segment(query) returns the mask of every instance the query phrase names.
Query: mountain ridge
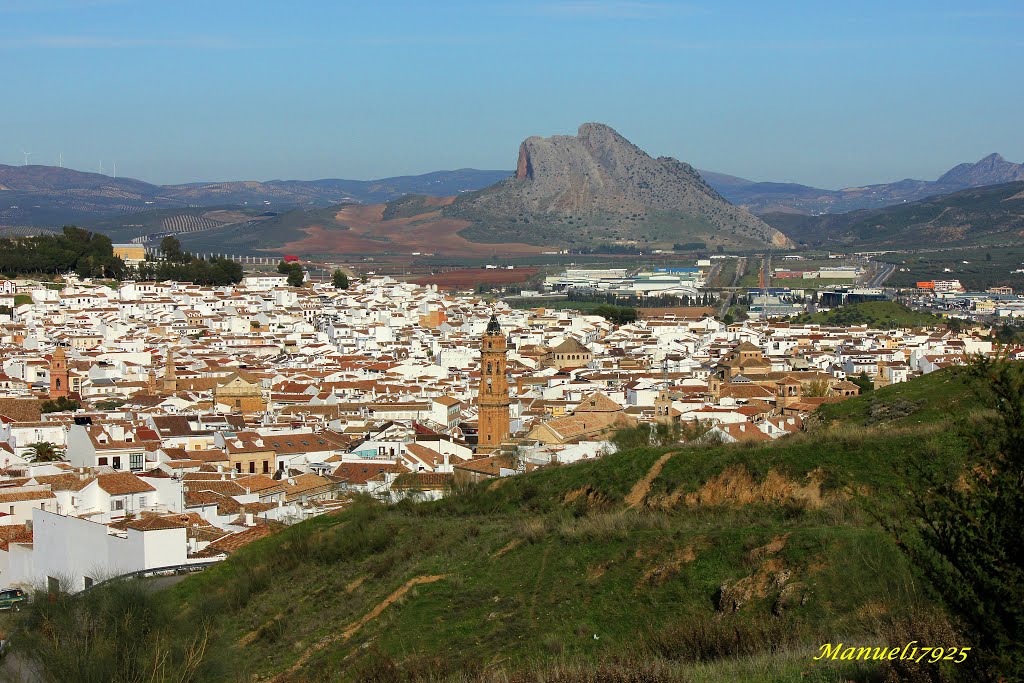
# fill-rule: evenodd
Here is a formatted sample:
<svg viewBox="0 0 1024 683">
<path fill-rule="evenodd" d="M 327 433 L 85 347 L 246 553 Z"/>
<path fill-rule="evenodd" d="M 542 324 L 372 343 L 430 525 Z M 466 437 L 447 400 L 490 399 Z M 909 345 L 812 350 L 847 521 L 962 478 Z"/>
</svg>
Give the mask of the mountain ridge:
<svg viewBox="0 0 1024 683">
<path fill-rule="evenodd" d="M 864 209 L 882 208 L 975 187 L 1001 184 L 1024 180 L 1024 165 L 1006 161 L 999 153 L 991 153 L 978 161 L 958 164 L 933 181 L 908 178 L 892 182 L 830 190 L 794 183 L 756 181 L 711 171 L 699 171 L 709 184 L 730 201 L 746 208 L 757 215 L 782 212 L 804 214 L 837 214 Z"/>
<path fill-rule="evenodd" d="M 842 214 L 804 215 L 782 212 L 764 214 L 763 219 L 802 244 L 837 247 L 847 245 L 898 248 L 926 243 L 934 246 L 975 245 L 1019 242 L 1024 232 L 1024 180 L 997 185 L 987 185 L 929 197 L 912 202 L 874 209 L 863 209 Z"/>
<path fill-rule="evenodd" d="M 196 207 L 251 206 L 266 206 L 275 210 L 302 208 L 320 208 L 348 202 L 372 203 L 392 200 L 408 194 L 443 196 L 478 189 L 510 175 L 509 171 L 472 169 L 467 168 L 369 180 L 349 180 L 345 179 L 197 182 L 174 185 L 157 185 L 130 178 L 116 178 L 102 174 L 44 165 L 12 166 L 0 165 L 0 225 L 41 225 L 51 227 L 67 223 L 88 223 L 118 215 L 128 216 L 146 210 Z"/>
</svg>

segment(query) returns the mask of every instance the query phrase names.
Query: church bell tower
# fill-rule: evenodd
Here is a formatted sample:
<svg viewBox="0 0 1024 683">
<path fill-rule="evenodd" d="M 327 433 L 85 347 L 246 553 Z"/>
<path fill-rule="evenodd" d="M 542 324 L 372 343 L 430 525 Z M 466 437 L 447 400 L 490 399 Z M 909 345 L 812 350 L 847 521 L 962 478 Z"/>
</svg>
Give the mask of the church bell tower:
<svg viewBox="0 0 1024 683">
<path fill-rule="evenodd" d="M 506 374 L 507 352 L 507 343 L 496 316 L 492 316 L 481 341 L 481 376 L 478 394 L 478 453 L 488 453 L 496 449 L 510 434 L 509 390 Z"/>
<path fill-rule="evenodd" d="M 68 396 L 70 392 L 69 381 L 69 371 L 66 353 L 63 347 L 58 346 L 52 354 L 49 370 L 50 382 L 50 388 L 49 395 L 51 399 Z"/>
</svg>

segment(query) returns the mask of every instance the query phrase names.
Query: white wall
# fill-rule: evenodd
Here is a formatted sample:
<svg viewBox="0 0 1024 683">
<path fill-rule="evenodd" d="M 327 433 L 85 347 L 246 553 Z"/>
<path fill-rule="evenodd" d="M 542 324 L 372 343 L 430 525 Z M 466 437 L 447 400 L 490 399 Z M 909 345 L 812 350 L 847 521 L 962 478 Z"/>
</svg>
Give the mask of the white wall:
<svg viewBox="0 0 1024 683">
<path fill-rule="evenodd" d="M 68 517 L 35 509 L 33 516 L 33 542 L 30 561 L 13 553 L 9 557 L 9 583 L 29 586 L 45 586 L 48 576 L 68 581 L 67 590 L 80 591 L 85 587 L 84 577 L 90 577 L 97 581 L 113 576 L 143 569 L 183 564 L 187 561 L 186 529 L 180 528 L 143 532 L 128 528 L 126 538 L 110 535 L 105 525 L 74 517 Z M 15 544 L 10 547 L 18 552 L 22 547 Z"/>
</svg>

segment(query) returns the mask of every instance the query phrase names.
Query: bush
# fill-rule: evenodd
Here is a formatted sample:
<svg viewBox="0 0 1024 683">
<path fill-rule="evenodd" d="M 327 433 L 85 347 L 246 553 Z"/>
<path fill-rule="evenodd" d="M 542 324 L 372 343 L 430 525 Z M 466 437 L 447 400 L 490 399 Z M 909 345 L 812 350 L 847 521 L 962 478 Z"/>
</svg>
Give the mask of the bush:
<svg viewBox="0 0 1024 683">
<path fill-rule="evenodd" d="M 12 645 L 40 680 L 53 682 L 104 683 L 111 681 L 145 681 L 153 683 L 188 683 L 205 678 L 208 632 L 198 623 L 182 624 L 171 611 L 137 580 L 112 582 L 76 595 L 59 592 L 50 599 L 41 597 L 27 605 L 17 630 L 11 637 Z"/>
</svg>

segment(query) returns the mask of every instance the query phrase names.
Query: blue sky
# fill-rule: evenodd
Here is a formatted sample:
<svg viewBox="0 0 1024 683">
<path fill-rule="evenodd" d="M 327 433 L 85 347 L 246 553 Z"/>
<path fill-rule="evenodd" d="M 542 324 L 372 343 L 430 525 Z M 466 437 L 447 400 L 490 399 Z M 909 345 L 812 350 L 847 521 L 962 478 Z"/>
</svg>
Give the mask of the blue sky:
<svg viewBox="0 0 1024 683">
<path fill-rule="evenodd" d="M 1011 160 L 1024 161 L 1022 66 L 1024 62 L 1024 2 L 674 2 L 613 0 L 360 2 L 307 0 L 283 2 L 196 0 L 0 0 L 0 61 L 3 65 L 3 96 L 0 102 L 0 163 L 16 164 L 31 150 L 33 163 L 54 163 L 62 151 L 66 165 L 88 171 L 116 161 L 119 173 L 158 183 L 211 179 L 369 178 L 459 167 L 514 168 L 518 143 L 528 135 L 570 133 L 583 121 L 606 122 L 651 154 L 674 156 L 697 166 L 751 178 L 840 187 L 912 177 L 933 178 L 952 165 L 998 151 Z"/>
</svg>

